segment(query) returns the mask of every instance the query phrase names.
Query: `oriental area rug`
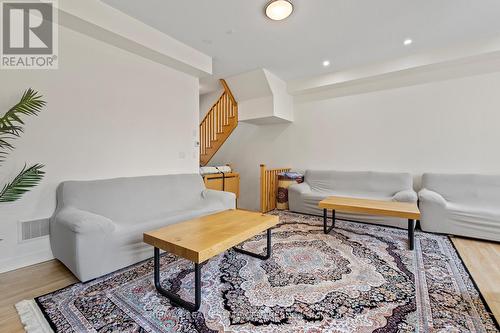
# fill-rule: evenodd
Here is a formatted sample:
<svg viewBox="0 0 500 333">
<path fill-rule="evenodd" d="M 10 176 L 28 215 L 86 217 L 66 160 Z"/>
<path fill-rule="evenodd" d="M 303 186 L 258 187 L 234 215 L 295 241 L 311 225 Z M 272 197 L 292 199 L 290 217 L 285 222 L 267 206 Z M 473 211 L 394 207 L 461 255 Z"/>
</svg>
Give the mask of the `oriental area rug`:
<svg viewBox="0 0 500 333">
<path fill-rule="evenodd" d="M 280 223 L 272 232 L 272 257 L 265 262 L 230 250 L 204 263 L 202 267 L 202 304 L 200 310 L 193 313 L 173 305 L 155 290 L 153 278 L 153 259 L 148 260 L 86 283 L 79 283 L 16 305 L 28 332 L 155 332 L 308 332 L 498 332 L 498 324 L 493 317 L 448 237 L 416 231 L 415 251 L 407 250 L 407 230 L 339 220 L 330 234 L 324 235 L 322 227 L 322 218 L 286 212 L 273 212 L 280 216 Z M 165 253 L 161 258 L 162 285 L 185 299 L 194 299 L 194 275 L 192 262 Z M 265 253 L 267 237 L 263 234 L 253 238 L 241 245 L 247 251 Z"/>
</svg>

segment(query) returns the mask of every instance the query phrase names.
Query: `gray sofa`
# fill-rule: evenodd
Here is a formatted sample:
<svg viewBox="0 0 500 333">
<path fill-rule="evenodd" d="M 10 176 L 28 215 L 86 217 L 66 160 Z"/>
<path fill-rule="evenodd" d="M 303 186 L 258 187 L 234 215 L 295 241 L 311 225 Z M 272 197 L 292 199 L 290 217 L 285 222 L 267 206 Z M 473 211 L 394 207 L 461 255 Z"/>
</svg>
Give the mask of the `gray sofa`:
<svg viewBox="0 0 500 333">
<path fill-rule="evenodd" d="M 317 215 L 323 215 L 322 209 L 318 209 L 318 203 L 325 198 L 329 196 L 355 197 L 380 200 L 408 202 L 417 202 L 417 195 L 413 188 L 412 176 L 408 173 L 364 172 L 333 171 L 331 170 L 307 170 L 305 173 L 305 179 L 303 183 L 291 185 L 288 190 L 289 202 L 289 207 L 291 211 L 302 213 Z M 406 229 L 408 226 L 408 220 L 398 218 L 351 214 L 338 212 L 335 216 L 340 219 L 345 218 L 359 221 L 398 227 Z"/>
<path fill-rule="evenodd" d="M 479 238 L 496 241 L 500 241 L 500 175 L 456 174 L 434 174 L 428 173 L 423 175 L 422 182 L 422 189 L 419 193 L 421 216 L 421 228 L 425 231 Z"/>
<path fill-rule="evenodd" d="M 153 256 L 153 249 L 142 242 L 143 232 L 196 217 L 235 208 L 235 194 L 205 189 L 202 179 L 198 174 L 173 175 L 140 177 L 87 181 L 69 181 L 61 183 L 57 192 L 57 209 L 50 222 L 50 241 L 54 256 L 62 262 L 82 281 L 87 281 Z"/>
</svg>

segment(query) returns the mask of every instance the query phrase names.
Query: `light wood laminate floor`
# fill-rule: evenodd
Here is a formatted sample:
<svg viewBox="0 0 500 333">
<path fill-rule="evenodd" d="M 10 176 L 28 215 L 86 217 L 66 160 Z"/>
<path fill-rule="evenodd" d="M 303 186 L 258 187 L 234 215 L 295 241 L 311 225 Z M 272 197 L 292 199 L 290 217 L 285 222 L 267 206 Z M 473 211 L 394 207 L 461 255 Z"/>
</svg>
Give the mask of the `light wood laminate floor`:
<svg viewBox="0 0 500 333">
<path fill-rule="evenodd" d="M 18 317 L 14 304 L 22 300 L 36 297 L 64 287 L 78 281 L 66 267 L 56 260 L 46 262 L 6 273 L 0 274 L 0 332 L 18 333 L 24 331 Z M 496 318 L 500 321 L 500 244 L 460 238 L 453 238 L 454 243 Z"/>
</svg>

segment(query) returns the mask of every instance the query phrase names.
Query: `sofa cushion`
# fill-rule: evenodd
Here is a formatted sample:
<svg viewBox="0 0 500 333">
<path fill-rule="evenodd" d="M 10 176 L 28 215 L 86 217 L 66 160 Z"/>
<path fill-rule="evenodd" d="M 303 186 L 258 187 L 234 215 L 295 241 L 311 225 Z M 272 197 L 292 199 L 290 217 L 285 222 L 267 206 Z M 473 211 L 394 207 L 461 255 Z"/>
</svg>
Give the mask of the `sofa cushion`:
<svg viewBox="0 0 500 333">
<path fill-rule="evenodd" d="M 317 192 L 313 192 L 309 194 L 304 194 L 303 196 L 304 200 L 312 200 L 310 201 L 316 200 L 316 206 L 319 202 L 327 197 L 332 196 L 367 199 L 378 200 L 388 201 L 392 200 L 392 196 L 388 196 L 382 195 L 378 193 L 368 192 L 352 192 L 334 191 L 329 192 L 319 193 Z"/>
<path fill-rule="evenodd" d="M 326 193 L 339 192 L 355 194 L 353 193 L 373 193 L 373 196 L 391 197 L 397 192 L 408 189 L 412 189 L 412 178 L 410 174 L 406 173 L 395 173 L 377 172 L 369 171 L 365 172 L 359 171 L 359 172 L 324 170 L 307 170 L 305 174 L 305 180 L 311 188 L 312 192 Z"/>
<path fill-rule="evenodd" d="M 204 189 L 204 185 L 201 176 L 196 174 L 170 175 L 123 178 L 89 181 L 69 181 L 62 184 L 59 189 L 61 193 L 57 196 L 65 201 L 59 205 L 68 205 L 109 218 L 116 222 L 127 222 L 132 223 L 143 220 L 150 220 L 167 215 L 171 212 L 187 210 L 202 203 L 203 199 L 201 194 Z"/>
<path fill-rule="evenodd" d="M 493 207 L 489 207 L 482 205 L 470 205 L 465 204 L 449 202 L 446 207 L 449 214 L 457 218 L 461 217 L 460 218 L 468 220 L 472 223 L 476 223 L 479 219 L 490 219 L 497 220 L 500 227 L 500 210 L 496 209 Z"/>
<path fill-rule="evenodd" d="M 500 175 L 459 174 L 441 174 L 425 173 L 422 179 L 422 187 L 440 194 L 446 201 L 475 206 L 493 207 L 497 207 L 500 200 Z"/>
</svg>

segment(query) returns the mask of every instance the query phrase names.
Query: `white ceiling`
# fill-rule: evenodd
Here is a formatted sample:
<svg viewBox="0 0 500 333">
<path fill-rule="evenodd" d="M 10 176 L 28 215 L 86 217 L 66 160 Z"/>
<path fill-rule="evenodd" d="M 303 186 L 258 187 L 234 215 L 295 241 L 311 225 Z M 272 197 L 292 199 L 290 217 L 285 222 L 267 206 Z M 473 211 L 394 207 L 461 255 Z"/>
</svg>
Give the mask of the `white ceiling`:
<svg viewBox="0 0 500 333">
<path fill-rule="evenodd" d="M 500 0 L 293 0 L 295 11 L 287 20 L 279 22 L 271 21 L 264 16 L 263 9 L 268 0 L 104 0 L 104 2 L 213 57 L 214 61 L 214 76 L 201 81 L 206 83 L 213 79 L 233 75 L 258 68 L 266 68 L 283 79 L 288 80 L 317 75 L 389 60 L 465 42 L 496 37 L 500 35 Z M 410 47 L 402 45 L 405 38 L 412 38 L 414 42 Z M 321 62 L 326 59 L 331 60 L 331 67 L 324 68 Z"/>
</svg>

